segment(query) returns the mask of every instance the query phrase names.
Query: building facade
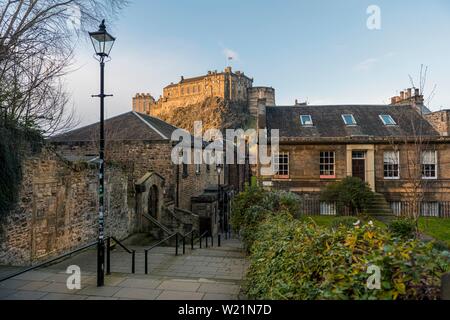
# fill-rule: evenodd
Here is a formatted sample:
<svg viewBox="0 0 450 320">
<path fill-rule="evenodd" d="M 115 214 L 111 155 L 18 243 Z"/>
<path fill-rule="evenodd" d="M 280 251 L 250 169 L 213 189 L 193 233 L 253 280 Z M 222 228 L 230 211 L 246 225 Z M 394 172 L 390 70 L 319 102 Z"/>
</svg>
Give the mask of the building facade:
<svg viewBox="0 0 450 320">
<path fill-rule="evenodd" d="M 336 105 L 320 106 L 306 105 L 279 107 L 266 106 L 265 101 L 260 99 L 259 104 L 258 129 L 278 129 L 280 133 L 280 144 L 279 151 L 273 155 L 272 164 L 265 169 L 271 168 L 272 174 L 259 177 L 263 186 L 295 192 L 316 204 L 313 214 L 325 214 L 336 213 L 333 207 L 319 201 L 321 191 L 329 184 L 350 176 L 357 177 L 368 183 L 373 191 L 382 195 L 391 206 L 394 213 L 401 214 L 408 210 L 413 194 L 419 195 L 422 214 L 430 216 L 450 216 L 450 165 L 450 140 L 447 132 L 448 124 L 447 120 L 448 111 L 424 114 L 420 105 L 399 103 L 388 105 Z"/>
</svg>

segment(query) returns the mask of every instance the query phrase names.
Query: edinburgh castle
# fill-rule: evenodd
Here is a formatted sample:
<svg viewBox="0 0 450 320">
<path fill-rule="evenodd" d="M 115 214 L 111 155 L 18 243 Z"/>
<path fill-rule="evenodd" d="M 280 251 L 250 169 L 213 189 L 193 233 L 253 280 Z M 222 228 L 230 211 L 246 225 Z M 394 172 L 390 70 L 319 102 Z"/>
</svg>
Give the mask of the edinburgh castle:
<svg viewBox="0 0 450 320">
<path fill-rule="evenodd" d="M 253 87 L 253 79 L 239 71 L 233 72 L 232 67 L 228 67 L 222 72 L 208 71 L 206 75 L 190 78 L 181 77 L 179 83 L 171 83 L 163 89 L 163 94 L 157 101 L 149 94 L 137 94 L 133 99 L 133 111 L 158 117 L 170 123 L 188 130 L 192 129 L 194 119 L 189 118 L 196 114 L 196 120 L 202 120 L 206 128 L 230 128 L 251 125 L 257 114 L 257 105 L 258 99 L 266 99 L 266 105 L 275 105 L 275 90 L 270 87 Z"/>
</svg>

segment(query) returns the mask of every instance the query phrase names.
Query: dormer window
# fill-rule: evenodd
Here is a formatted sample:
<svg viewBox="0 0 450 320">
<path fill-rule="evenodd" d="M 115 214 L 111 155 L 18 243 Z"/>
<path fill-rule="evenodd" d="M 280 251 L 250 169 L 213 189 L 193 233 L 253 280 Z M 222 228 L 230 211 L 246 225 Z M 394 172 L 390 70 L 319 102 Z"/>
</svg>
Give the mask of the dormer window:
<svg viewBox="0 0 450 320">
<path fill-rule="evenodd" d="M 300 118 L 302 126 L 313 126 L 313 123 L 311 115 L 301 115 Z"/>
<path fill-rule="evenodd" d="M 392 117 L 393 116 L 387 115 L 381 115 L 379 116 L 382 121 L 384 125 L 389 126 L 395 125 L 397 124 Z"/>
<path fill-rule="evenodd" d="M 353 115 L 351 114 L 346 114 L 342 115 L 342 118 L 344 122 L 347 126 L 352 126 L 357 125 L 356 121 Z"/>
</svg>

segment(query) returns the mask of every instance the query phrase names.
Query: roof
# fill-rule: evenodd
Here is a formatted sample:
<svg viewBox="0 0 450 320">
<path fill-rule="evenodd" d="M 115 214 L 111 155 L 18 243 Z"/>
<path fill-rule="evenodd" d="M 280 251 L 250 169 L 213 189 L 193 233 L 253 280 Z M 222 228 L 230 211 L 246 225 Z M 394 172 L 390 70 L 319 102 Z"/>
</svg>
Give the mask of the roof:
<svg viewBox="0 0 450 320">
<path fill-rule="evenodd" d="M 111 140 L 128 141 L 139 140 L 152 141 L 171 140 L 172 133 L 178 128 L 167 123 L 157 118 L 134 112 L 128 112 L 112 118 L 105 120 L 105 131 L 106 139 Z M 58 142 L 62 143 L 67 142 L 86 142 L 98 140 L 99 132 L 99 123 L 95 123 L 66 133 L 52 138 L 49 140 L 52 142 Z"/>
<path fill-rule="evenodd" d="M 303 106 L 271 107 L 267 107 L 267 129 L 280 129 L 280 140 L 284 139 L 297 138 L 309 140 L 319 140 L 324 141 L 338 138 L 355 140 L 356 139 L 367 140 L 375 138 L 400 137 L 406 137 L 417 136 L 421 129 L 423 136 L 440 137 L 439 133 L 418 113 L 414 107 L 407 105 L 400 106 L 384 105 L 301 105 Z M 352 114 L 356 121 L 357 125 L 353 126 L 346 126 L 342 118 L 343 114 Z M 313 127 L 302 126 L 300 120 L 301 115 L 312 115 Z M 397 125 L 385 126 L 380 118 L 379 115 L 391 115 Z"/>
</svg>

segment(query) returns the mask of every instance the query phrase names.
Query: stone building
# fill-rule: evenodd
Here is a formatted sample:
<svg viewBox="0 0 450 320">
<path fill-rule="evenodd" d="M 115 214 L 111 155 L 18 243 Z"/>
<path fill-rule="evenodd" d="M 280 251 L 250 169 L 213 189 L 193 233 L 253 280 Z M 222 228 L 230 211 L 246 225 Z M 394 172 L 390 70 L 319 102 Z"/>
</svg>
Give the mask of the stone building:
<svg viewBox="0 0 450 320">
<path fill-rule="evenodd" d="M 156 104 L 156 100 L 148 93 L 137 93 L 134 98 L 133 96 L 132 103 L 132 111 L 146 114 L 150 114 L 150 111 L 152 107 Z"/>
<path fill-rule="evenodd" d="M 167 232 L 187 233 L 194 229 L 202 232 L 209 231 L 213 234 L 226 231 L 231 198 L 234 193 L 242 190 L 246 172 L 239 166 L 226 166 L 219 178 L 215 165 L 199 164 L 173 164 L 171 154 L 178 141 L 171 141 L 172 134 L 177 128 L 159 119 L 135 112 L 130 112 L 105 120 L 106 152 L 106 235 L 122 239 L 136 233 L 150 233 L 157 238 L 165 237 Z M 22 164 L 23 177 L 19 200 L 15 209 L 7 214 L 0 233 L 0 264 L 24 265 L 47 259 L 94 241 L 97 237 L 98 213 L 98 142 L 99 122 L 50 139 L 43 150 L 27 157 Z M 199 148 L 193 144 L 186 147 L 193 156 L 197 152 L 202 152 L 206 145 L 201 143 Z"/>
<path fill-rule="evenodd" d="M 406 104 L 401 102 L 405 99 L 418 99 L 403 93 L 404 99 L 393 98 L 391 105 L 305 105 L 278 107 L 266 106 L 265 100 L 259 100 L 258 129 L 280 129 L 280 150 L 272 158 L 272 174 L 260 177 L 262 185 L 268 188 L 278 188 L 298 193 L 311 204 L 310 214 L 336 214 L 336 209 L 333 204 L 320 203 L 319 198 L 321 190 L 327 185 L 348 176 L 358 177 L 369 184 L 373 191 L 383 196 L 396 214 L 404 213 L 408 208 L 413 192 L 420 193 L 421 210 L 423 215 L 436 216 L 450 216 L 450 140 L 448 136 L 448 111 L 424 114 L 425 107 L 419 103 Z M 259 166 L 258 174 L 263 166 Z M 414 185 L 420 186 L 414 189 Z"/>
</svg>

